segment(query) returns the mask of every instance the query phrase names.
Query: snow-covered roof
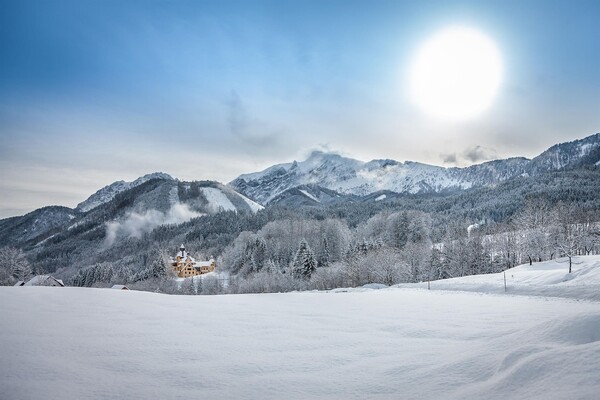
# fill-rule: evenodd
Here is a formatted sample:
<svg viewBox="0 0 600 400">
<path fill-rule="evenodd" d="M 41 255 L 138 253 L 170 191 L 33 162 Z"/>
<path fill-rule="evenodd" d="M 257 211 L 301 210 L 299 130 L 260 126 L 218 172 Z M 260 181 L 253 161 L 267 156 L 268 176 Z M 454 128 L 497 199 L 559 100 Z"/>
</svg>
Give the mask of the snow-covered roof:
<svg viewBox="0 0 600 400">
<path fill-rule="evenodd" d="M 22 286 L 26 283 L 25 282 L 20 280 L 13 286 Z"/>
<path fill-rule="evenodd" d="M 50 275 L 37 275 L 24 284 L 24 286 L 64 286 L 64 283 L 62 281 L 55 278 Z"/>
<path fill-rule="evenodd" d="M 129 288 L 125 285 L 116 284 L 112 286 L 111 289 L 123 290 L 124 289 L 129 290 Z"/>
<path fill-rule="evenodd" d="M 201 267 L 210 267 L 214 262 L 214 260 L 210 259 L 212 260 L 206 261 L 198 261 L 196 264 Z"/>
</svg>

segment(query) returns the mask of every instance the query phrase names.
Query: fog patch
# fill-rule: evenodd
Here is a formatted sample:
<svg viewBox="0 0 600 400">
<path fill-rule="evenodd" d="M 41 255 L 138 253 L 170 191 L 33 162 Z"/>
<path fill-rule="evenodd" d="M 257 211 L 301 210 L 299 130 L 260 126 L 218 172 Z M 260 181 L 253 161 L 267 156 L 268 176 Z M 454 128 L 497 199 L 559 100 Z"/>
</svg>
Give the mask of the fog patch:
<svg viewBox="0 0 600 400">
<path fill-rule="evenodd" d="M 119 238 L 130 238 L 128 237 L 140 238 L 143 234 L 148 233 L 160 225 L 179 224 L 188 221 L 193 218 L 202 216 L 206 214 L 193 211 L 186 204 L 180 203 L 176 203 L 165 213 L 155 210 L 149 210 L 143 213 L 132 212 L 128 214 L 124 220 L 107 222 L 106 227 L 105 246 L 111 246 Z"/>
</svg>

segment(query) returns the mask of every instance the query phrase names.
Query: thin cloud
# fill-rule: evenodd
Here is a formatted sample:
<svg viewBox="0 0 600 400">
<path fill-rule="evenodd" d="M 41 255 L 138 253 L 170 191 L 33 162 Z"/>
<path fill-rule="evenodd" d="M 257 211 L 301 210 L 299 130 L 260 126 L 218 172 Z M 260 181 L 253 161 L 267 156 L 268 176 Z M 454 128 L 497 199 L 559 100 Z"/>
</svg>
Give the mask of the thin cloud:
<svg viewBox="0 0 600 400">
<path fill-rule="evenodd" d="M 498 155 L 495 149 L 479 145 L 468 147 L 461 152 L 445 153 L 439 154 L 444 164 L 460 166 L 468 165 L 487 161 L 498 158 Z"/>
<path fill-rule="evenodd" d="M 131 237 L 140 238 L 143 234 L 151 231 L 158 226 L 168 224 L 179 224 L 188 221 L 193 218 L 202 216 L 203 214 L 190 210 L 187 205 L 180 203 L 176 203 L 165 213 L 155 210 L 148 210 L 143 213 L 139 213 L 133 212 L 129 213 L 125 219 L 121 221 L 113 221 L 106 223 L 106 229 L 105 246 L 110 247 L 117 238 L 126 238 Z"/>
<path fill-rule="evenodd" d="M 490 160 L 496 158 L 497 154 L 494 149 L 488 148 L 478 145 L 466 149 L 463 154 L 463 157 L 467 160 L 473 163 Z"/>
<path fill-rule="evenodd" d="M 447 155 L 442 154 L 442 159 L 444 164 L 456 164 L 457 162 L 457 158 L 456 153 L 453 153 L 449 154 L 445 154 Z"/>
</svg>

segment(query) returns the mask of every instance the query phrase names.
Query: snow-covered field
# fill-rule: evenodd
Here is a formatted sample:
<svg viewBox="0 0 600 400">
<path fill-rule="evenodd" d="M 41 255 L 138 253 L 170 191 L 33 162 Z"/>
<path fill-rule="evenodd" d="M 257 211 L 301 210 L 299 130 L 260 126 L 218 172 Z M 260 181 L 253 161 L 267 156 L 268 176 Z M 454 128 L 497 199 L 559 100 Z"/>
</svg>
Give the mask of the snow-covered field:
<svg viewBox="0 0 600 400">
<path fill-rule="evenodd" d="M 202 296 L 172 296 L 140 292 L 82 288 L 4 287 L 0 289 L 0 399 L 296 399 L 317 398 L 340 399 L 598 399 L 600 388 L 600 303 L 586 300 L 514 295 L 426 290 L 414 288 L 250 295 Z M 527 280 L 533 285 L 546 271 L 535 270 Z"/>
<path fill-rule="evenodd" d="M 590 255 L 592 256 L 573 257 L 572 268 L 572 273 L 568 274 L 569 264 L 567 257 L 539 263 L 521 265 L 508 270 L 504 273 L 476 275 L 430 282 L 430 289 L 435 290 L 470 291 L 485 293 L 505 293 L 504 280 L 506 276 L 506 292 L 510 294 L 519 294 L 533 296 L 546 296 L 593 300 L 600 301 L 600 255 Z M 400 287 L 406 287 L 427 288 L 427 282 L 415 284 L 406 284 L 396 285 Z"/>
</svg>

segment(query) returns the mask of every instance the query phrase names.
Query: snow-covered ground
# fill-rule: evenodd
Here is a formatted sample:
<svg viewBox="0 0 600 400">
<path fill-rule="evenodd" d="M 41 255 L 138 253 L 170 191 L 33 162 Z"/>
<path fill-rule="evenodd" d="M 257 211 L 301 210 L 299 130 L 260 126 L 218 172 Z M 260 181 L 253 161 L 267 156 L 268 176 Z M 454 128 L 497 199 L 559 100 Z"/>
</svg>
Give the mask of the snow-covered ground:
<svg viewBox="0 0 600 400">
<path fill-rule="evenodd" d="M 241 194 L 238 193 L 238 194 L 246 203 L 250 208 L 252 212 L 257 212 L 265 208 L 261 205 L 251 200 L 245 196 Z"/>
<path fill-rule="evenodd" d="M 556 260 L 521 265 L 508 270 L 504 273 L 467 276 L 430 282 L 430 289 L 437 290 L 470 291 L 488 293 L 504 293 L 504 277 L 506 277 L 506 292 L 512 294 L 574 298 L 600 301 L 600 255 L 573 257 L 572 274 L 568 273 L 569 263 L 567 258 L 561 258 Z M 401 284 L 396 287 L 405 287 L 427 288 L 427 282 L 415 284 Z"/>
<path fill-rule="evenodd" d="M 229 283 L 230 276 L 228 271 L 214 271 L 211 272 L 186 278 L 182 278 L 178 277 L 174 278 L 178 283 L 179 287 L 185 282 L 191 280 L 194 284 L 196 288 L 201 284 L 201 281 L 207 279 L 215 279 L 219 281 L 222 286 L 227 287 Z"/>
<path fill-rule="evenodd" d="M 225 195 L 221 190 L 215 188 L 207 187 L 200 188 L 208 202 L 215 212 L 222 211 L 234 211 L 237 209 L 233 204 Z"/>
<path fill-rule="evenodd" d="M 142 292 L 81 288 L 1 287 L 0 292 L 0 399 L 241 399 L 304 399 L 308 398 L 351 399 L 379 398 L 384 399 L 597 399 L 600 392 L 600 302 L 569 299 L 400 288 L 278 294 L 207 296 L 173 296 Z M 515 279 L 536 283 L 535 272 L 515 271 Z M 582 272 L 569 282 L 584 280 Z"/>
</svg>

